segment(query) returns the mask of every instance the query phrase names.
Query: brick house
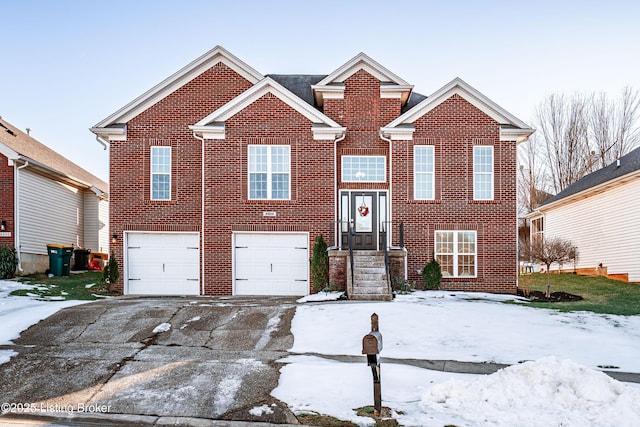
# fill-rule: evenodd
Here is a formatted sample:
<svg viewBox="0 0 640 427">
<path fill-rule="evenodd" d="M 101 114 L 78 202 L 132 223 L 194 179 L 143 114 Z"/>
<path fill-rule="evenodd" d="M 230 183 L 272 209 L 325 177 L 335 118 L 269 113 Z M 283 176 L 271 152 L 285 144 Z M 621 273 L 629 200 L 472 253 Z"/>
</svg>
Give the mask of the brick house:
<svg viewBox="0 0 640 427">
<path fill-rule="evenodd" d="M 217 46 L 90 129 L 110 145 L 110 228 L 117 243 L 112 245 L 123 271 L 119 287 L 128 294 L 281 295 L 307 295 L 312 288 L 309 263 L 314 240 L 320 233 L 328 240 L 332 283 L 353 296 L 389 292 L 358 289 L 369 282 L 380 281 L 388 291 L 390 280 L 420 281 L 419 270 L 434 256 L 442 263 L 444 288 L 514 293 L 516 289 L 516 146 L 534 131 L 460 79 L 455 79 L 428 97 L 413 92 L 413 86 L 362 53 L 327 75 L 263 75 L 221 47 Z"/>
</svg>

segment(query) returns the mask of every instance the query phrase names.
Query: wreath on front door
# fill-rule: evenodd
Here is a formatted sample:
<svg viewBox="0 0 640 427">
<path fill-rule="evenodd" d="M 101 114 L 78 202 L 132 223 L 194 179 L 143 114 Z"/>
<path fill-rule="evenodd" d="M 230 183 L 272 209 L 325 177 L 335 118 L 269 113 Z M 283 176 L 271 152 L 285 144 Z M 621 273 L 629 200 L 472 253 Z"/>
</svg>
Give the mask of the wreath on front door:
<svg viewBox="0 0 640 427">
<path fill-rule="evenodd" d="M 364 197 L 363 196 L 362 203 L 357 209 L 360 215 L 360 216 L 365 217 L 367 216 L 369 212 L 369 208 L 366 205 L 364 201 Z"/>
</svg>

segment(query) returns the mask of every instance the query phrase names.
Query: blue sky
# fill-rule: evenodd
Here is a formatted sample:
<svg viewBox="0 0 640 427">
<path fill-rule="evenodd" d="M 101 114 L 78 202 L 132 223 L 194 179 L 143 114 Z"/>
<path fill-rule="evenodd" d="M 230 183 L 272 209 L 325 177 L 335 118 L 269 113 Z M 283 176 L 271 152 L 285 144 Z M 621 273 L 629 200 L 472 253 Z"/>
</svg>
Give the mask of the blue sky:
<svg viewBox="0 0 640 427">
<path fill-rule="evenodd" d="M 519 118 L 531 124 L 535 108 L 549 93 L 605 91 L 615 97 L 626 84 L 640 90 L 640 1 L 481 1 L 322 1 L 215 1 L 211 0 L 95 1 L 0 0 L 1 21 L 0 26 L 0 116 L 21 129 L 32 128 L 31 135 L 103 179 L 108 179 L 108 155 L 87 129 L 216 45 L 221 45 L 262 73 L 291 73 L 328 74 L 362 51 L 416 87 L 415 91 L 428 95 L 458 76 Z"/>
</svg>

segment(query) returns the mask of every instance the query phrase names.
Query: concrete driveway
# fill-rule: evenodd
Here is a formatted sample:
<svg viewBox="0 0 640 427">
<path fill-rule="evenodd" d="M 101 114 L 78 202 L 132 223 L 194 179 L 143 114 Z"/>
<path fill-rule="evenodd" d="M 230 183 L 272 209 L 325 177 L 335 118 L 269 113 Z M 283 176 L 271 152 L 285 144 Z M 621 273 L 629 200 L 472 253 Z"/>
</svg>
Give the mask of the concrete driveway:
<svg viewBox="0 0 640 427">
<path fill-rule="evenodd" d="M 20 353 L 0 368 L 0 403 L 9 403 L 13 412 L 0 417 L 0 424 L 9 417 L 56 417 L 67 420 L 94 420 L 100 424 L 118 420 L 128 424 L 185 425 L 206 425 L 205 420 L 240 420 L 252 422 L 298 423 L 284 404 L 270 396 L 270 391 L 277 386 L 280 366 L 276 361 L 286 355 L 293 342 L 290 325 L 295 309 L 295 299 L 274 297 L 247 298 L 231 297 L 180 297 L 176 298 L 123 298 L 94 302 L 64 309 L 24 332 L 11 348 Z"/>
</svg>

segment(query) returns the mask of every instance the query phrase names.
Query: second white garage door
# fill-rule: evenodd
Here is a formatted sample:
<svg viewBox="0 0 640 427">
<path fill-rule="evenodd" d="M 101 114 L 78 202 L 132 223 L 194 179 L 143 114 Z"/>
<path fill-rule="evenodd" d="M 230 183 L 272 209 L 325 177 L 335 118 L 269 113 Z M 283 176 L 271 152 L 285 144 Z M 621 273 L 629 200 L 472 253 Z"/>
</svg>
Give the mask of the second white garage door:
<svg viewBox="0 0 640 427">
<path fill-rule="evenodd" d="M 199 248 L 199 235 L 195 233 L 130 233 L 126 234 L 126 294 L 178 295 L 200 295 Z"/>
<path fill-rule="evenodd" d="M 308 233 L 292 233 L 288 234 L 274 233 L 234 233 L 235 273 L 235 295 L 282 295 L 303 296 L 309 294 L 309 262 Z"/>
</svg>

